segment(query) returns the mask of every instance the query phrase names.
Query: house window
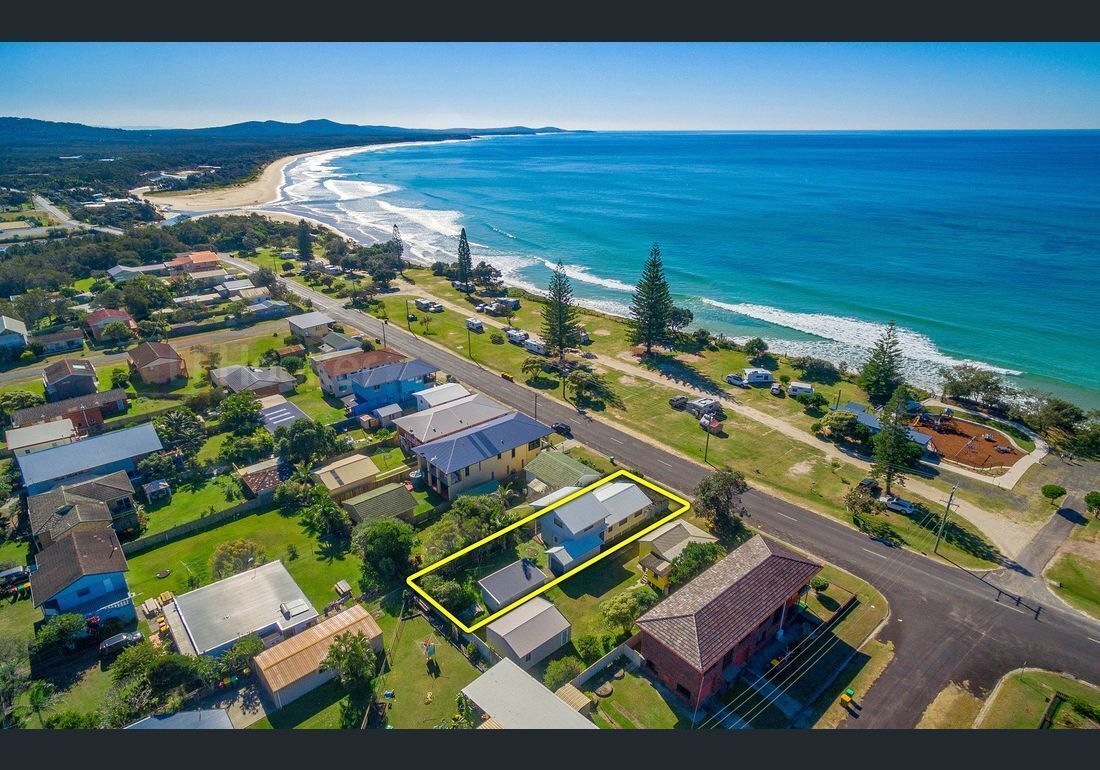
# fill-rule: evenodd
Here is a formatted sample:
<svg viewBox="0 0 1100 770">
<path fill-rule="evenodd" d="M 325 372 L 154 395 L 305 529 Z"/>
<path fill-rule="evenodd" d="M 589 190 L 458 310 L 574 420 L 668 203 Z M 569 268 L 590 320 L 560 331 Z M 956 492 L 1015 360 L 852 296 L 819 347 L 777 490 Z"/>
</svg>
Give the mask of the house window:
<svg viewBox="0 0 1100 770">
<path fill-rule="evenodd" d="M 533 451 L 539 449 L 539 440 L 535 440 L 528 443 L 528 450 Z"/>
<path fill-rule="evenodd" d="M 531 654 L 529 652 L 524 658 L 525 662 L 530 662 L 531 658 Z"/>
<path fill-rule="evenodd" d="M 469 478 L 470 474 L 470 470 L 468 466 L 467 468 L 464 469 L 466 478 Z"/>
<path fill-rule="evenodd" d="M 89 587 L 85 587 L 80 589 L 75 593 L 79 597 L 83 597 L 88 595 L 91 593 L 91 589 Z"/>
<path fill-rule="evenodd" d="M 514 447 L 511 451 L 511 458 L 513 458 L 513 460 L 516 456 L 516 450 Z"/>
<path fill-rule="evenodd" d="M 691 695 L 690 691 L 685 687 L 681 684 L 678 683 L 676 686 L 676 692 L 686 698 L 690 700 Z"/>
</svg>

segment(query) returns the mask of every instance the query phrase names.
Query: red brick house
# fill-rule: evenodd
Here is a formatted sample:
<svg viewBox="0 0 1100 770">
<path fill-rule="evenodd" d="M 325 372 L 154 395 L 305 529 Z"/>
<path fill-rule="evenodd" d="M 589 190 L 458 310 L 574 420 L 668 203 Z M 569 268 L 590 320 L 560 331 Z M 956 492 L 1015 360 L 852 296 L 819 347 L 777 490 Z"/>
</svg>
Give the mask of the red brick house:
<svg viewBox="0 0 1100 770">
<path fill-rule="evenodd" d="M 127 354 L 131 368 L 144 383 L 161 385 L 169 383 L 179 377 L 186 378 L 188 374 L 185 360 L 168 343 L 146 342 L 139 345 Z"/>
<path fill-rule="evenodd" d="M 136 332 L 137 326 L 130 314 L 123 310 L 101 308 L 88 314 L 83 321 L 95 341 L 101 341 L 104 329 L 112 323 L 120 323 L 128 327 L 131 331 Z"/>
<path fill-rule="evenodd" d="M 12 426 L 18 428 L 63 419 L 70 419 L 80 433 L 95 432 L 103 425 L 105 418 L 124 412 L 127 408 L 128 396 L 124 389 L 119 388 L 108 391 L 102 391 L 64 400 L 18 410 L 12 413 Z"/>
<path fill-rule="evenodd" d="M 742 667 L 754 654 L 780 635 L 793 616 L 793 609 L 810 580 L 822 566 L 757 536 L 752 538 L 639 618 L 637 624 L 641 630 L 631 645 L 645 658 L 647 670 L 670 690 L 686 700 L 693 708 L 720 690 L 725 684 L 724 672 L 731 667 Z"/>
</svg>

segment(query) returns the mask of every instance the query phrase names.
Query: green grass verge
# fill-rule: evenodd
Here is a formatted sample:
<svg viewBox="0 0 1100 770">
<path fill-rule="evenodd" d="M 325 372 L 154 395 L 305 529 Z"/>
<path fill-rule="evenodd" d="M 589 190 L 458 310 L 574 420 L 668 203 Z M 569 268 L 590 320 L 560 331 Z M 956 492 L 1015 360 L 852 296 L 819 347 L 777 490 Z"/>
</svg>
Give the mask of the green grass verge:
<svg viewBox="0 0 1100 770">
<path fill-rule="evenodd" d="M 984 729 L 1034 729 L 1038 727 L 1051 698 L 1057 692 L 1082 698 L 1094 706 L 1100 706 L 1100 688 L 1055 673 L 1042 671 L 1023 671 L 1010 674 L 1006 677 L 979 726 Z M 1073 720 L 1074 710 L 1064 703 L 1055 716 L 1055 726 L 1069 727 L 1079 725 L 1079 720 Z"/>
<path fill-rule="evenodd" d="M 1094 617 L 1100 619 L 1100 561 L 1092 560 L 1076 554 L 1063 554 L 1046 572 L 1048 579 L 1058 582 L 1061 586 L 1052 586 L 1052 590 L 1073 606 L 1085 611 Z"/>
</svg>

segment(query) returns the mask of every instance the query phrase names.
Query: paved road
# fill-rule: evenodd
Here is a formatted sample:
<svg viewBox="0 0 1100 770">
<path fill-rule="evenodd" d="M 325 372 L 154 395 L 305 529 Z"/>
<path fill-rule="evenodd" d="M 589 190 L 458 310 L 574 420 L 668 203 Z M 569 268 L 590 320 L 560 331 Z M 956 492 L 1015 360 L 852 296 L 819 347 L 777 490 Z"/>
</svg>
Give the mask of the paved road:
<svg viewBox="0 0 1100 770">
<path fill-rule="evenodd" d="M 927 705 L 950 682 L 968 681 L 981 695 L 988 692 L 999 677 L 1018 666 L 1035 666 L 1068 673 L 1100 684 L 1100 624 L 1060 607 L 1042 607 L 1038 613 L 1000 593 L 988 580 L 906 550 L 889 548 L 838 522 L 752 489 L 744 499 L 753 527 L 820 556 L 874 584 L 890 602 L 891 618 L 879 638 L 893 642 L 896 657 L 864 700 L 861 718 L 846 721 L 848 727 L 913 727 Z M 538 418 L 548 423 L 559 420 L 572 424 L 576 440 L 642 471 L 646 476 L 680 491 L 690 491 L 710 469 L 653 444 L 648 444 L 604 422 L 580 418 L 574 410 L 543 397 L 538 403 Z M 506 382 L 498 374 L 437 347 L 391 323 L 385 333 L 389 345 L 428 362 L 508 406 L 532 414 L 535 392 L 519 384 Z M 338 300 L 291 282 L 287 287 L 336 319 L 381 338 L 382 322 L 358 311 L 343 309 Z M 258 269 L 248 262 L 222 257 L 247 273 Z"/>
<path fill-rule="evenodd" d="M 60 222 L 62 226 L 70 229 L 91 230 L 117 235 L 123 235 L 123 230 L 114 227 L 93 225 L 75 220 L 59 208 L 40 195 L 34 195 L 33 199 L 38 208 L 44 210 Z"/>
</svg>

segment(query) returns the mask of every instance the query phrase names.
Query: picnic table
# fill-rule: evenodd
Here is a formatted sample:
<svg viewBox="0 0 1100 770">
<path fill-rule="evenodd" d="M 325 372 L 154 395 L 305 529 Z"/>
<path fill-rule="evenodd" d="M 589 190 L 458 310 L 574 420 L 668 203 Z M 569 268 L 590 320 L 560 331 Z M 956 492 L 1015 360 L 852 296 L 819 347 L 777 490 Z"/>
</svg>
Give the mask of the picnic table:
<svg viewBox="0 0 1100 770">
<path fill-rule="evenodd" d="M 345 596 L 351 594 L 352 590 L 350 585 L 347 581 L 343 579 L 334 584 L 334 591 L 340 596 Z"/>
</svg>

